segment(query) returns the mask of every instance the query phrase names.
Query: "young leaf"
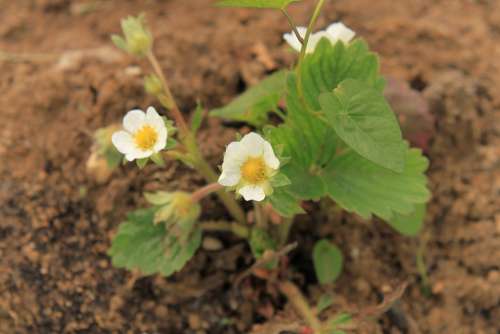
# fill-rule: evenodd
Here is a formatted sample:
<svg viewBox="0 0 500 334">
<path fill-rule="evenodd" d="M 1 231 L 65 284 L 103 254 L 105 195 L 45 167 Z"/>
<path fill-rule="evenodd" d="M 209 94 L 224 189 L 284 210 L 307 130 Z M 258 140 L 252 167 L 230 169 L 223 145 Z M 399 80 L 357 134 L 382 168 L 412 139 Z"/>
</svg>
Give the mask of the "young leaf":
<svg viewBox="0 0 500 334">
<path fill-rule="evenodd" d="M 398 172 L 403 171 L 406 154 L 406 146 L 397 120 L 381 92 L 360 81 L 352 79 L 346 79 L 331 93 L 324 93 L 319 96 L 319 101 L 322 110 L 328 121 L 342 140 L 362 156 L 382 166 Z"/>
<path fill-rule="evenodd" d="M 290 3 L 299 1 L 301 0 L 221 0 L 216 3 L 217 6 L 226 7 L 233 7 L 256 8 L 260 8 L 281 9 L 287 7 Z"/>
<path fill-rule="evenodd" d="M 429 191 L 426 186 L 427 181 L 424 173 L 428 166 L 428 162 L 419 149 L 408 149 L 406 153 L 406 163 L 403 171 L 398 173 L 382 167 L 364 158 L 355 152 L 350 150 L 335 157 L 327 167 L 323 175 L 327 191 L 332 198 L 342 207 L 348 211 L 355 212 L 365 219 L 369 219 L 373 213 L 386 221 L 392 220 L 395 214 L 411 214 L 416 204 L 427 202 L 430 196 Z"/>
<path fill-rule="evenodd" d="M 333 283 L 338 277 L 342 269 L 342 265 L 343 261 L 342 254 L 338 247 L 331 243 L 324 238 L 316 243 L 313 249 L 313 261 L 316 274 L 318 281 L 322 284 L 326 284 Z"/>
<path fill-rule="evenodd" d="M 426 211 L 426 205 L 423 203 L 419 203 L 414 206 L 413 212 L 407 215 L 404 215 L 396 213 L 392 218 L 387 221 L 387 223 L 400 233 L 407 236 L 416 236 L 420 231 L 423 225 L 424 220 Z"/>
<path fill-rule="evenodd" d="M 116 235 L 113 240 L 112 245 L 108 253 L 112 258 L 113 265 L 120 268 L 126 268 L 130 270 L 138 269 L 142 274 L 147 275 L 155 273 L 160 273 L 166 277 L 181 269 L 194 254 L 201 243 L 201 229 L 195 228 L 182 243 L 176 236 L 168 235 L 164 224 L 153 225 L 153 219 L 156 208 L 145 209 L 137 210 L 128 215 L 127 221 L 121 224 Z"/>
<path fill-rule="evenodd" d="M 276 108 L 285 90 L 287 71 L 283 70 L 274 73 L 256 85 L 251 87 L 225 107 L 220 108 L 210 111 L 210 115 L 229 120 L 246 122 L 255 126 L 261 126 L 267 122 L 267 114 Z"/>
</svg>

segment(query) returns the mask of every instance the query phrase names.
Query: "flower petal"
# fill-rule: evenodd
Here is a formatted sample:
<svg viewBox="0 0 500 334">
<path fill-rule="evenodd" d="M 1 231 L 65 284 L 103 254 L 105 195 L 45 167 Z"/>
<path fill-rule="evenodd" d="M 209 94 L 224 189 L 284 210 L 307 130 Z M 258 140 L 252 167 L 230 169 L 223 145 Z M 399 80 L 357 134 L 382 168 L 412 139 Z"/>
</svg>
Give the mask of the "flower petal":
<svg viewBox="0 0 500 334">
<path fill-rule="evenodd" d="M 257 156 L 261 156 L 264 152 L 264 144 L 266 141 L 258 134 L 254 132 L 250 132 L 243 137 L 240 142 L 241 148 L 241 149 L 244 153 L 245 151 L 248 156 L 256 157 Z"/>
<path fill-rule="evenodd" d="M 261 201 L 265 198 L 265 194 L 264 190 L 261 186 L 255 185 L 248 185 L 239 189 L 239 194 L 242 195 L 245 200 L 248 201 L 252 200 L 257 201 Z"/>
<path fill-rule="evenodd" d="M 148 107 L 145 118 L 146 123 L 152 126 L 157 127 L 165 127 L 165 125 L 163 120 L 161 116 L 159 115 L 154 107 Z"/>
<path fill-rule="evenodd" d="M 297 37 L 293 31 L 290 33 L 285 33 L 283 36 L 284 40 L 295 50 L 299 52 L 300 52 L 302 45 L 302 44 Z M 297 30 L 302 38 L 304 38 L 306 33 L 307 29 L 306 27 L 297 27 Z"/>
<path fill-rule="evenodd" d="M 135 144 L 131 135 L 131 134 L 125 131 L 121 130 L 114 133 L 113 134 L 111 139 L 113 144 L 120 153 L 126 154 L 134 150 L 135 148 Z"/>
<path fill-rule="evenodd" d="M 127 153 L 125 157 L 128 161 L 132 161 L 137 159 L 141 159 L 149 157 L 154 153 L 152 150 L 148 150 L 144 151 L 137 148 L 134 148 L 132 151 Z"/>
<path fill-rule="evenodd" d="M 264 159 L 267 166 L 275 170 L 279 168 L 280 164 L 280 162 L 274 153 L 273 149 L 270 143 L 266 141 L 264 143 Z"/>
<path fill-rule="evenodd" d="M 227 147 L 224 156 L 223 160 L 222 169 L 224 171 L 228 169 L 237 169 L 241 166 L 248 156 L 245 151 L 242 150 L 241 142 L 231 142 Z"/>
<path fill-rule="evenodd" d="M 143 111 L 138 109 L 134 109 L 134 110 L 129 111 L 125 116 L 123 120 L 123 127 L 128 131 L 133 133 L 144 125 L 146 115 Z"/>
<path fill-rule="evenodd" d="M 156 130 L 158 134 L 157 142 L 155 144 L 153 148 L 153 151 L 158 152 L 162 150 L 166 147 L 167 143 L 168 133 L 167 129 L 164 125 L 163 127 L 155 127 Z"/>
<path fill-rule="evenodd" d="M 347 43 L 351 41 L 354 37 L 356 35 L 354 31 L 350 29 L 341 22 L 338 22 L 331 24 L 326 30 L 329 36 L 329 38 L 332 43 L 336 43 L 339 40 L 344 41 L 342 42 Z"/>
<path fill-rule="evenodd" d="M 241 175 L 239 169 L 229 169 L 223 171 L 218 180 L 218 183 L 224 186 L 234 186 L 238 184 L 241 178 Z"/>
</svg>

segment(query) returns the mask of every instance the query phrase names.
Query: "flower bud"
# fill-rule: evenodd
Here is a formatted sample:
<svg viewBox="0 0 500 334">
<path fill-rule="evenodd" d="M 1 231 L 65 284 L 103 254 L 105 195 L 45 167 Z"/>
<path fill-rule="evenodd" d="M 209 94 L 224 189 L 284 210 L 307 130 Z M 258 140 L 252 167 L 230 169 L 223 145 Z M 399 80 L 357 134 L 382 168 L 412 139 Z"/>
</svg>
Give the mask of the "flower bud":
<svg viewBox="0 0 500 334">
<path fill-rule="evenodd" d="M 152 49 L 153 39 L 152 35 L 146 26 L 144 14 L 137 17 L 130 16 L 122 20 L 121 23 L 124 38 L 118 35 L 111 35 L 112 40 L 116 46 L 136 56 L 141 57 L 147 54 Z"/>
<path fill-rule="evenodd" d="M 157 76 L 153 74 L 146 76 L 144 82 L 144 88 L 147 93 L 153 96 L 157 97 L 163 93 L 163 86 L 158 76 Z"/>
</svg>

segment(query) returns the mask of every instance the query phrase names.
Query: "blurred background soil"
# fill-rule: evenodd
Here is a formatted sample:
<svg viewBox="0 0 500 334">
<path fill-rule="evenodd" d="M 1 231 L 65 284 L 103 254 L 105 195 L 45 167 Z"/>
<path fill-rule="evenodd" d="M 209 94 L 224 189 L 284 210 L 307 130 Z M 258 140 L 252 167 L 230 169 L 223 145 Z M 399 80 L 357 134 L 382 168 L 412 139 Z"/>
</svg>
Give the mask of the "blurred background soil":
<svg viewBox="0 0 500 334">
<path fill-rule="evenodd" d="M 119 32 L 119 20 L 129 14 L 145 13 L 156 38 L 155 49 L 184 113 L 191 113 L 198 98 L 209 109 L 223 104 L 273 70 L 291 65 L 296 57 L 282 41 L 282 33 L 289 30 L 285 19 L 271 11 L 213 9 L 211 0 L 120 0 L 98 1 L 41 0 L 0 0 L 0 333 L 16 333 L 277 333 L 300 321 L 282 299 L 267 291 L 264 283 L 255 278 L 246 280 L 236 289 L 231 288 L 236 276 L 253 263 L 245 243 L 223 234 L 214 234 L 182 272 L 168 279 L 157 277 L 138 278 L 129 272 L 112 268 L 106 252 L 114 232 L 128 211 L 145 204 L 140 193 L 149 189 L 194 189 L 204 182 L 181 165 L 169 163 L 166 169 L 150 166 L 140 172 L 132 163 L 118 169 L 108 180 L 98 182 L 85 168 L 92 144 L 91 133 L 100 127 L 119 121 L 127 110 L 156 103 L 143 93 L 141 75 L 150 71 L 146 64 L 133 60 L 112 46 L 108 35 Z M 405 128 L 418 133 L 412 140 L 425 148 L 431 162 L 429 174 L 433 196 L 421 238 L 402 237 L 379 221 L 369 222 L 340 212 L 327 203 L 311 204 L 310 215 L 299 217 L 292 237 L 300 240 L 300 247 L 290 255 L 291 266 L 298 270 L 296 281 L 313 302 L 322 291 L 315 283 L 309 256 L 313 242 L 322 236 L 332 239 L 345 253 L 345 268 L 334 288 L 334 310 L 360 310 L 374 306 L 404 281 L 410 283 L 405 295 L 387 314 L 357 330 L 361 333 L 413 333 L 500 334 L 500 119 L 500 1 L 476 0 L 331 0 L 317 26 L 341 19 L 367 41 L 381 56 L 383 74 L 396 84 L 391 98 Z M 235 127 L 223 127 L 218 120 L 207 120 L 200 134 L 203 149 L 214 165 L 219 163 L 225 145 L 234 137 Z M 204 201 L 205 219 L 226 219 L 224 211 L 214 199 Z M 425 254 L 431 295 L 422 292 L 424 282 L 416 266 L 416 254 Z M 304 23 L 312 9 L 312 1 L 305 1 L 290 10 L 298 22 Z M 404 110 L 414 108 L 423 118 L 406 118 Z"/>
</svg>

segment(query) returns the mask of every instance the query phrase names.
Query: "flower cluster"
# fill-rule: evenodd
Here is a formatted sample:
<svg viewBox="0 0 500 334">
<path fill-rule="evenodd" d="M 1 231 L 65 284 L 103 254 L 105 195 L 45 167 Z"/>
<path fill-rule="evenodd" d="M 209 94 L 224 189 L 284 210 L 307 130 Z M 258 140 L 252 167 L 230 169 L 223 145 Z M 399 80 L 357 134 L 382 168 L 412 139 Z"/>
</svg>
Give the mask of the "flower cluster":
<svg viewBox="0 0 500 334">
<path fill-rule="evenodd" d="M 318 42 L 323 38 L 327 38 L 334 45 L 337 41 L 341 41 L 345 43 L 349 43 L 355 36 L 355 32 L 347 27 L 341 22 L 337 22 L 330 25 L 324 30 L 319 31 L 311 34 L 306 48 L 306 53 L 312 53 L 315 49 Z M 302 44 L 293 31 L 290 33 L 286 33 L 282 36 L 288 44 L 296 51 L 300 51 L 302 47 Z M 304 38 L 306 34 L 307 28 L 305 27 L 297 27 L 297 30 L 301 37 Z"/>
</svg>

